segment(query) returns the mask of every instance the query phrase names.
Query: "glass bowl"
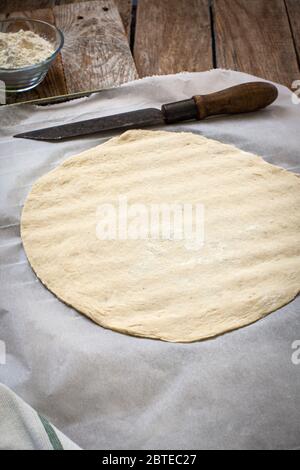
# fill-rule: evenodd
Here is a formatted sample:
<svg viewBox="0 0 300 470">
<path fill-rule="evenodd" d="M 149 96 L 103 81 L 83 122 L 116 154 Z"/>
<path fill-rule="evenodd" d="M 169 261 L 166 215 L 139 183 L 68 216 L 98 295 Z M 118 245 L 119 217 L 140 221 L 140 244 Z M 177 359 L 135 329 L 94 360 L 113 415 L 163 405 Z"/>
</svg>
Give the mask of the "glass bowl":
<svg viewBox="0 0 300 470">
<path fill-rule="evenodd" d="M 5 92 L 21 92 L 31 90 L 41 83 L 47 74 L 49 68 L 63 46 L 64 42 L 63 33 L 53 25 L 43 21 L 23 18 L 12 18 L 12 19 L 0 21 L 0 32 L 9 33 L 14 33 L 20 30 L 28 31 L 29 30 L 37 34 L 50 42 L 55 49 L 54 53 L 42 62 L 24 67 L 20 68 L 9 69 L 0 67 L 0 80 L 5 83 L 0 85 L 5 88 Z"/>
</svg>

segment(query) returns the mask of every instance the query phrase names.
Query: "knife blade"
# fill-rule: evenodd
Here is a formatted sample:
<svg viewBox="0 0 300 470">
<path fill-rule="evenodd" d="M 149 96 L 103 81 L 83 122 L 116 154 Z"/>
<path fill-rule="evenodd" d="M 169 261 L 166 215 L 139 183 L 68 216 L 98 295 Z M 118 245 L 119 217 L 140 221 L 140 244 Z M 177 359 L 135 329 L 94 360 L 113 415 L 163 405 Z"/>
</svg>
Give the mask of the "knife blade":
<svg viewBox="0 0 300 470">
<path fill-rule="evenodd" d="M 140 110 L 98 118 L 51 127 L 45 129 L 41 129 L 16 135 L 13 137 L 20 138 L 24 138 L 36 140 L 53 140 L 51 141 L 61 140 L 69 138 L 87 135 L 108 131 L 134 128 L 137 126 L 143 127 L 147 126 L 164 124 L 164 119 L 161 111 L 157 109 L 143 109 L 145 110 Z"/>
<path fill-rule="evenodd" d="M 223 114 L 232 114 L 253 112 L 265 108 L 274 102 L 278 95 L 278 89 L 273 85 L 266 82 L 251 82 L 233 87 L 214 93 L 206 95 L 198 95 L 194 96 L 190 99 L 167 104 L 163 105 L 161 109 L 150 108 L 82 121 L 21 133 L 13 137 L 45 141 L 59 141 L 65 139 L 88 135 L 115 130 L 123 130 L 147 127 L 158 125 L 164 125 L 191 120 L 202 120 L 208 117 Z"/>
</svg>

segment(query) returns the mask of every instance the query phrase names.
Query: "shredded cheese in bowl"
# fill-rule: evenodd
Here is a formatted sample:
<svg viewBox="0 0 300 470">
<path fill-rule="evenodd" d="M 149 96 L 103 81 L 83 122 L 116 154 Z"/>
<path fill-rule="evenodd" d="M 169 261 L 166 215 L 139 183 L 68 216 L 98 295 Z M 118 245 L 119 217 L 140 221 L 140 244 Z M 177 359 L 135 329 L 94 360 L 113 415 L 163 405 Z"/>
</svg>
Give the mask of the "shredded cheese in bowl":
<svg viewBox="0 0 300 470">
<path fill-rule="evenodd" d="M 7 69 L 13 69 L 25 67 L 37 64 L 42 62 L 51 56 L 55 51 L 53 45 L 47 40 L 32 31 L 24 31 L 22 29 L 15 33 L 6 33 L 0 32 L 0 68 Z"/>
</svg>

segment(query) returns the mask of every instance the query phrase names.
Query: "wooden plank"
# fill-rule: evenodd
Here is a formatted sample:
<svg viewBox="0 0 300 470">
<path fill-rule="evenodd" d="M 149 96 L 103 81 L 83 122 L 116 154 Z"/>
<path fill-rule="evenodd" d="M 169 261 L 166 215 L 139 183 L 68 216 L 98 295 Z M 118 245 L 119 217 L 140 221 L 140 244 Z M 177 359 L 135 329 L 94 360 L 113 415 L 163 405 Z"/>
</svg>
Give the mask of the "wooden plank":
<svg viewBox="0 0 300 470">
<path fill-rule="evenodd" d="M 27 11 L 35 9 L 49 8 L 54 6 L 55 4 L 55 0 L 0 0 L 0 9 L 1 13 L 12 12 Z"/>
<path fill-rule="evenodd" d="M 175 73 L 182 71 L 202 71 L 213 67 L 211 31 L 209 8 L 209 0 L 190 0 L 186 2 L 179 0 L 162 1 L 158 0 L 139 0 L 137 11 L 136 29 L 134 55 L 138 72 L 140 76 Z"/>
<path fill-rule="evenodd" d="M 130 39 L 131 18 L 132 2 L 132 0 L 114 0 L 116 4 L 124 26 L 128 39 Z"/>
<path fill-rule="evenodd" d="M 270 1 L 258 0 L 214 0 L 214 14 L 216 41 L 217 66 L 250 73 L 264 78 L 290 86 L 297 77 L 299 72 L 298 65 L 284 0 L 274 0 Z"/>
<path fill-rule="evenodd" d="M 4 13 L 7 12 L 15 12 L 54 7 L 55 5 L 59 5 L 71 3 L 77 3 L 82 2 L 88 0 L 0 0 L 0 12 Z M 126 31 L 129 38 L 130 33 L 131 17 L 131 0 L 114 0 L 117 6 L 124 25 Z"/>
<path fill-rule="evenodd" d="M 66 86 L 61 56 L 60 53 L 56 60 L 52 65 L 44 81 L 38 87 L 33 90 L 19 94 L 11 94 L 7 96 L 7 101 L 8 103 L 39 99 L 51 96 L 56 96 L 68 93 Z M 5 18 L 9 18 L 13 16 L 36 19 L 54 23 L 54 17 L 52 9 L 40 9 L 42 10 L 37 10 L 25 12 L 17 12 L 10 14 L 0 14 L 0 19 Z"/>
<path fill-rule="evenodd" d="M 63 32 L 65 36 L 65 45 L 62 51 L 62 58 L 66 82 L 69 93 L 90 90 L 119 85 L 137 78 L 136 70 L 122 22 L 117 8 L 113 0 L 98 0 L 84 3 L 76 3 L 58 6 L 53 9 L 56 24 Z"/>
<path fill-rule="evenodd" d="M 286 4 L 292 29 L 298 60 L 299 68 L 300 66 L 300 1 L 298 0 L 286 0 Z"/>
</svg>

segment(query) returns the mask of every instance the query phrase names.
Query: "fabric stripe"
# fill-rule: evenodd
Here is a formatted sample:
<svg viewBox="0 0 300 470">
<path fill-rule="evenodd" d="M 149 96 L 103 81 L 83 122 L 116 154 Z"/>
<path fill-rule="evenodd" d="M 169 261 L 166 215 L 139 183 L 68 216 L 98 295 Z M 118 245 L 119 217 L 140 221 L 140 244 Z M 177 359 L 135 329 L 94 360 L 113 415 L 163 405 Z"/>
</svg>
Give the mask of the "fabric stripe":
<svg viewBox="0 0 300 470">
<path fill-rule="evenodd" d="M 54 429 L 48 421 L 43 416 L 39 415 L 38 415 L 48 436 L 48 437 L 53 448 L 53 450 L 64 450 L 64 449 Z"/>
</svg>

